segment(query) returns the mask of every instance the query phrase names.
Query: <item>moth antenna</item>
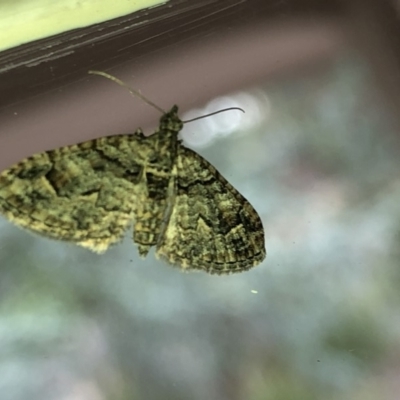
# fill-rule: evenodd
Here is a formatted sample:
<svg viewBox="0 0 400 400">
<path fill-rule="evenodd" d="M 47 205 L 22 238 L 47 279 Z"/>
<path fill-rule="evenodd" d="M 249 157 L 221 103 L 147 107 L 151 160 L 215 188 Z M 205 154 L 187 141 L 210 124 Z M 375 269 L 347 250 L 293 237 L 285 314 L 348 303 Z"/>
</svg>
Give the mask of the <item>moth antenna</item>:
<svg viewBox="0 0 400 400">
<path fill-rule="evenodd" d="M 127 88 L 130 93 L 135 97 L 135 96 L 139 98 L 144 102 L 149 105 L 161 112 L 162 114 L 166 114 L 166 111 L 165 111 L 144 96 L 138 91 L 130 87 L 124 83 L 124 82 L 117 78 L 107 73 L 101 71 L 93 70 L 89 70 L 88 72 L 89 74 L 102 76 L 114 82 L 123 87 Z"/>
<path fill-rule="evenodd" d="M 187 120 L 181 122 L 186 123 L 190 122 L 204 118 L 220 113 L 227 111 L 236 110 L 238 110 L 244 113 L 246 112 L 241 108 L 239 107 L 231 107 L 223 109 L 207 114 Z"/>
</svg>

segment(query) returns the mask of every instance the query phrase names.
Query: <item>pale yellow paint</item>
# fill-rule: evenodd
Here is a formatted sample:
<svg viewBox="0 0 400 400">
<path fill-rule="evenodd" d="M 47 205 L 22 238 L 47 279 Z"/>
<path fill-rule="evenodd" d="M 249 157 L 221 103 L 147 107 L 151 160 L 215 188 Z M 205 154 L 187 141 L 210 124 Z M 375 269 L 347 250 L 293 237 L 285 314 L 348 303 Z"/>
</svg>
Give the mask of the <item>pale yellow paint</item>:
<svg viewBox="0 0 400 400">
<path fill-rule="evenodd" d="M 70 30 L 91 25 L 126 15 L 142 9 L 153 7 L 167 2 L 169 0 L 0 0 L 0 51 L 25 43 L 58 34 Z"/>
</svg>

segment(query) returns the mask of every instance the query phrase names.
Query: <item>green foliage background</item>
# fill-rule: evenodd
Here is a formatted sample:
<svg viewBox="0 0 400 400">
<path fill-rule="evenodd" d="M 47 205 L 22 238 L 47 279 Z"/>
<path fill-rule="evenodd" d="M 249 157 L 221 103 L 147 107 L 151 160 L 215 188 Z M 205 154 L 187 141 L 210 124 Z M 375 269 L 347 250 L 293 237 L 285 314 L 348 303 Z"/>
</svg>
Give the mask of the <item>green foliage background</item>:
<svg viewBox="0 0 400 400">
<path fill-rule="evenodd" d="M 264 119 L 249 131 L 237 132 L 198 151 L 219 169 L 252 203 L 262 217 L 266 232 L 268 256 L 262 265 L 246 273 L 226 277 L 210 276 L 201 273 L 185 274 L 158 261 L 150 254 L 146 260 L 140 260 L 128 236 L 122 244 L 99 256 L 69 244 L 51 241 L 20 230 L 4 220 L 0 220 L 0 391 L 2 400 L 28 399 L 33 400 L 205 399 L 228 400 L 397 399 L 400 364 L 399 285 L 400 170 L 399 139 L 361 61 L 345 58 L 318 73 L 260 86 L 257 91 Z"/>
</svg>

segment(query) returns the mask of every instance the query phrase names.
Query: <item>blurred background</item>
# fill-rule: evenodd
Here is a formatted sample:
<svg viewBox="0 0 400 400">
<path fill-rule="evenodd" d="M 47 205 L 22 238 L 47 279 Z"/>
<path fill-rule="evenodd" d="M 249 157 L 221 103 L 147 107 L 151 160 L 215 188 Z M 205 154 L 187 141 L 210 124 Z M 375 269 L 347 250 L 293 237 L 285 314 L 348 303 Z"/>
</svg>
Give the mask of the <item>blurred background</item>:
<svg viewBox="0 0 400 400">
<path fill-rule="evenodd" d="M 207 159 L 250 201 L 263 220 L 268 256 L 261 265 L 245 273 L 228 276 L 211 276 L 204 273 L 184 273 L 156 259 L 152 251 L 144 261 L 139 258 L 129 232 L 122 243 L 100 256 L 75 246 L 35 236 L 0 218 L 0 391 L 2 400 L 212 399 L 225 400 L 399 399 L 400 388 L 400 270 L 399 88 L 398 5 L 397 1 L 337 2 L 287 1 L 191 2 L 176 1 L 159 14 L 177 29 L 156 34 L 159 39 L 170 35 L 169 44 L 155 40 L 141 55 L 106 65 L 92 58 L 75 65 L 74 75 L 64 72 L 73 66 L 71 59 L 41 64 L 35 71 L 26 69 L 37 84 L 37 92 L 6 99 L 0 111 L 0 159 L 4 168 L 25 156 L 54 147 L 105 135 L 133 131 L 140 125 L 150 134 L 160 116 L 111 82 L 86 76 L 87 69 L 102 69 L 119 77 L 165 108 L 178 102 L 184 120 L 228 106 L 241 106 L 247 113 L 229 112 L 187 124 L 182 133 L 183 142 Z M 15 68 L 0 76 L 4 86 L 8 74 L 23 74 Z"/>
</svg>

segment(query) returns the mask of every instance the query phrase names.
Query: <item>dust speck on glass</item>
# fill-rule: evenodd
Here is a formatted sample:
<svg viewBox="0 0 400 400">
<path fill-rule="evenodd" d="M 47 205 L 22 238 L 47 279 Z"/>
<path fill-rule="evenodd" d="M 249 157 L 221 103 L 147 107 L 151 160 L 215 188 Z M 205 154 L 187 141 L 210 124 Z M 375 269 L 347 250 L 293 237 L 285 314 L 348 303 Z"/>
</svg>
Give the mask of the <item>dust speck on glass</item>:
<svg viewBox="0 0 400 400">
<path fill-rule="evenodd" d="M 139 254 L 145 257 L 152 246 L 156 246 L 156 255 L 185 270 L 201 270 L 219 274 L 245 271 L 259 264 L 265 257 L 264 232 L 260 218 L 248 201 L 220 175 L 216 169 L 198 154 L 181 144 L 178 134 L 184 125 L 178 115 L 178 106 L 173 106 L 169 112 L 163 112 L 158 129 L 147 138 L 139 128 L 134 134 L 109 136 L 37 154 L 23 160 L 0 174 L 0 212 L 12 222 L 17 225 L 50 238 L 71 242 L 99 253 L 106 251 L 110 246 L 120 241 L 129 227 L 133 224 L 133 240 L 138 246 Z M 105 76 L 123 85 L 118 79 L 97 71 L 90 71 L 95 74 Z M 142 96 L 131 89 L 131 93 Z"/>
</svg>

